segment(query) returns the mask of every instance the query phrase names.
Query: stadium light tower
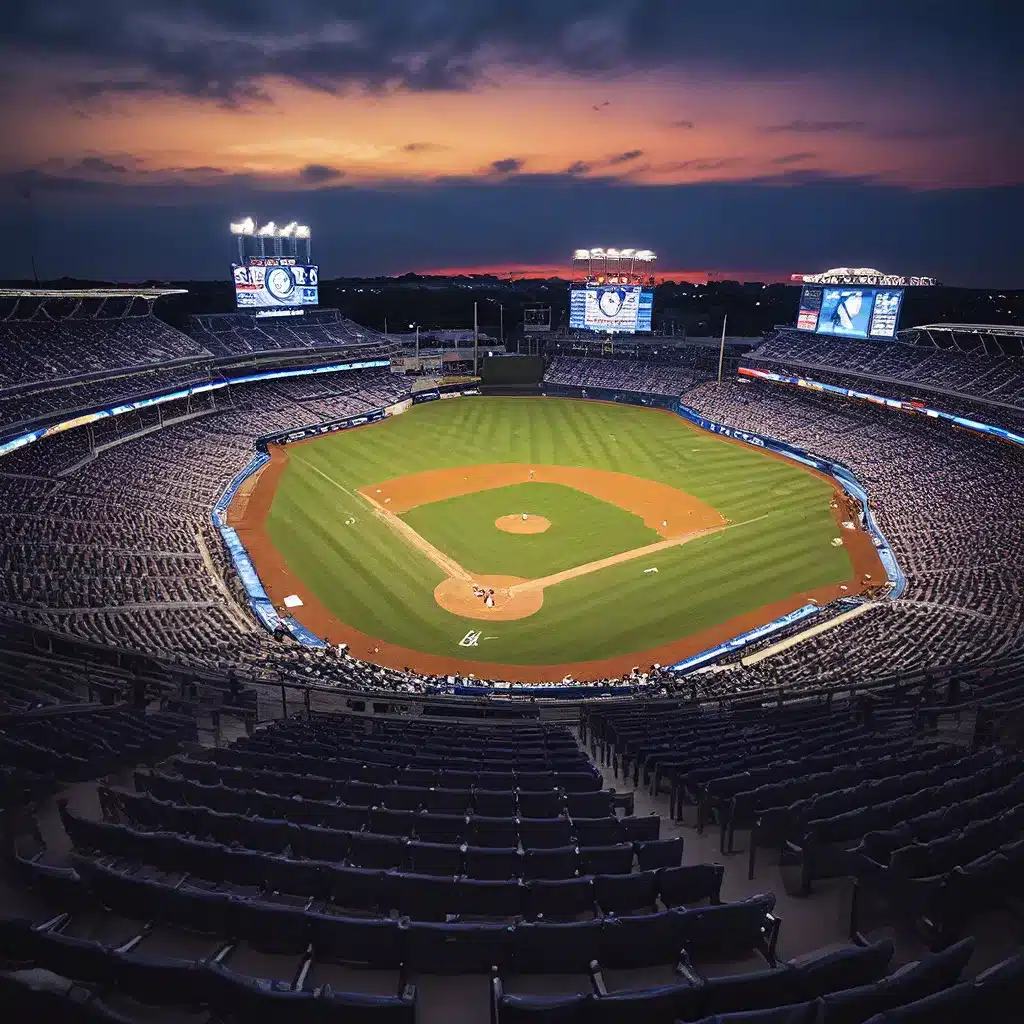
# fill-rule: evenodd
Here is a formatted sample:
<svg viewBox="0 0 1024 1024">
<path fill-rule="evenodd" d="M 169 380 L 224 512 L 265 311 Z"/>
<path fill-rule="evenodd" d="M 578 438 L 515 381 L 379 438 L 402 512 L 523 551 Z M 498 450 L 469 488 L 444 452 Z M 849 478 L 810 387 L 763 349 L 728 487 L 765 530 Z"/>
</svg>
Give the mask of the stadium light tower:
<svg viewBox="0 0 1024 1024">
<path fill-rule="evenodd" d="M 247 247 L 252 244 L 246 240 L 251 239 L 255 231 L 255 222 L 252 217 L 247 217 L 239 222 L 230 224 L 231 235 L 236 236 L 238 264 L 243 265 L 247 263 Z"/>
</svg>

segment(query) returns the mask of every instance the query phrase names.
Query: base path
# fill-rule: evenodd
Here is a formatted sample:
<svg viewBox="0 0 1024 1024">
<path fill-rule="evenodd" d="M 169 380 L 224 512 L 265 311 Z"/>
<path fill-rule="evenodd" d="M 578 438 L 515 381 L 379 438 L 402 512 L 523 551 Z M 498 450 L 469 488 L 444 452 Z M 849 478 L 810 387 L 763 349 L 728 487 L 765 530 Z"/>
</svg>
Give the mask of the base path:
<svg viewBox="0 0 1024 1024">
<path fill-rule="evenodd" d="M 436 602 L 447 611 L 464 617 L 484 621 L 508 621 L 533 615 L 542 607 L 545 588 L 679 545 L 696 537 L 726 528 L 729 524 L 717 511 L 690 495 L 662 483 L 610 471 L 546 465 L 499 464 L 426 471 L 361 488 L 359 494 L 370 503 L 376 515 L 389 523 L 406 541 L 429 557 L 448 577 L 433 591 Z M 646 525 L 655 530 L 665 539 L 533 580 L 507 579 L 499 586 L 482 583 L 485 577 L 475 576 L 434 547 L 399 517 L 401 513 L 417 506 L 467 494 L 515 484 L 542 482 L 564 485 L 599 498 L 642 517 Z M 500 517 L 494 525 L 511 533 L 541 533 L 551 525 L 544 517 L 519 514 Z"/>
<path fill-rule="evenodd" d="M 845 584 L 834 584 L 799 593 L 660 646 L 597 660 L 541 665 L 506 664 L 450 655 L 429 654 L 382 640 L 344 623 L 295 576 L 266 533 L 265 525 L 279 480 L 288 463 L 288 447 L 270 446 L 271 462 L 256 476 L 240 502 L 237 495 L 228 512 L 228 522 L 235 526 L 272 601 L 283 611 L 284 597 L 300 591 L 305 604 L 291 614 L 315 634 L 336 643 L 344 640 L 354 656 L 395 669 L 408 668 L 426 675 L 473 675 L 480 679 L 537 682 L 556 680 L 568 675 L 578 680 L 597 680 L 618 677 L 638 666 L 673 664 L 784 615 L 811 601 L 823 605 L 842 596 L 854 596 L 886 580 L 886 574 L 869 536 L 860 529 L 846 530 L 840 526 L 845 520 L 857 521 L 857 507 L 835 480 L 816 471 L 808 470 L 834 487 L 833 515 L 855 570 Z M 519 467 L 517 479 L 505 479 L 506 466 L 477 467 L 492 474 L 497 486 L 529 481 L 529 467 Z M 528 581 L 510 577 L 492 578 L 497 608 L 501 589 L 510 589 Z M 404 490 L 403 482 L 431 474 L 417 474 L 381 485 L 397 496 Z M 699 529 L 723 525 L 723 520 L 711 508 L 712 522 L 702 522 Z M 422 503 L 409 492 L 407 509 Z M 607 474 L 622 477 L 632 485 L 645 482 L 620 474 Z M 468 493 L 485 488 L 474 485 L 456 493 Z M 475 605 L 482 602 L 469 591 L 467 599 Z M 660 521 L 648 524 L 665 535 Z M 455 471 L 467 485 L 468 471 Z M 741 443 L 722 437 L 721 441 L 744 447 Z M 449 576 L 446 582 L 454 587 L 458 581 Z M 784 458 L 774 453 L 763 452 L 767 457 Z M 538 466 L 534 479 L 543 480 Z M 532 592 L 542 598 L 542 590 Z"/>
<path fill-rule="evenodd" d="M 646 525 L 666 539 L 725 524 L 725 520 L 716 510 L 692 496 L 669 485 L 622 473 L 575 467 L 507 463 L 425 471 L 360 488 L 359 493 L 396 516 L 421 505 L 491 489 L 531 482 L 560 484 L 588 494 L 640 516 Z"/>
</svg>

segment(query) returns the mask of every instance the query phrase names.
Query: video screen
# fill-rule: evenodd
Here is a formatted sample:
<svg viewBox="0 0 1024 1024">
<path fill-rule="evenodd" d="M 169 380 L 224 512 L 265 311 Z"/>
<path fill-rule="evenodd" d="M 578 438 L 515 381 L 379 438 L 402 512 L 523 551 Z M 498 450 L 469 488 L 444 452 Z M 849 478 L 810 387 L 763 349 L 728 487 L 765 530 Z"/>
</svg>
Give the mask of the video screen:
<svg viewBox="0 0 1024 1024">
<path fill-rule="evenodd" d="M 816 330 L 821 307 L 823 290 L 821 286 L 805 285 L 802 290 L 796 325 L 798 329 L 812 332 Z"/>
<path fill-rule="evenodd" d="M 233 265 L 233 274 L 237 309 L 261 309 L 279 307 L 314 306 L 318 304 L 318 267 L 307 265 L 251 266 Z"/>
<path fill-rule="evenodd" d="M 876 338 L 895 338 L 903 294 L 903 289 L 881 289 L 876 292 L 869 328 L 869 336 Z"/>
<path fill-rule="evenodd" d="M 857 339 L 893 339 L 896 335 L 903 290 L 857 286 L 835 286 L 805 285 L 801 294 L 796 326 L 800 330 Z"/>
<path fill-rule="evenodd" d="M 573 289 L 570 294 L 570 328 L 609 332 L 625 332 L 650 331 L 653 305 L 653 292 L 638 285 L 597 285 L 579 289 Z"/>
</svg>

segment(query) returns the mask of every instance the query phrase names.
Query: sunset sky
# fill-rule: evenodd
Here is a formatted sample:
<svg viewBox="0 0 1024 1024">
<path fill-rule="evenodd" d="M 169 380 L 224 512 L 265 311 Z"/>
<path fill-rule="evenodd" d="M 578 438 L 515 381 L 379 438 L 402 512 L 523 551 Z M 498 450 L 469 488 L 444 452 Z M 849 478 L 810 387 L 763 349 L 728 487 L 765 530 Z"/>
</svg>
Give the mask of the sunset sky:
<svg viewBox="0 0 1024 1024">
<path fill-rule="evenodd" d="M 325 276 L 499 267 L 528 269 L 564 267 L 576 246 L 613 245 L 654 248 L 665 272 L 781 276 L 846 264 L 936 276 L 951 283 L 1024 286 L 1019 226 L 1024 220 L 1024 144 L 1018 122 L 1024 81 L 1017 49 L 1024 24 L 1014 4 L 902 0 L 845 5 L 745 2 L 722 5 L 675 0 L 520 0 L 513 4 L 469 0 L 181 0 L 173 6 L 148 0 L 32 0 L 6 13 L 0 43 L 0 222 L 7 226 L 0 276 L 29 276 L 28 249 L 34 247 L 41 276 L 75 275 L 119 278 L 224 277 L 232 255 L 226 224 L 243 216 L 311 224 L 315 256 Z"/>
</svg>

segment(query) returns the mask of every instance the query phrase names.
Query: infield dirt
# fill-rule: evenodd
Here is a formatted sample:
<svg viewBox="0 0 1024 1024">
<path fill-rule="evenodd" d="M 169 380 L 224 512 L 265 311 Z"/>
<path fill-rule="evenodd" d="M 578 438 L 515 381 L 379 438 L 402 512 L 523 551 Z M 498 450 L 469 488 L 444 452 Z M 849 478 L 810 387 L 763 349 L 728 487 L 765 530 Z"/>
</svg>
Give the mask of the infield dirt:
<svg viewBox="0 0 1024 1024">
<path fill-rule="evenodd" d="M 270 446 L 271 460 L 258 474 L 240 502 L 238 495 L 228 510 L 228 519 L 246 548 L 268 594 L 276 606 L 282 609 L 284 596 L 299 592 L 305 604 L 294 615 L 308 629 L 333 643 L 346 642 L 353 655 L 393 668 L 409 668 L 428 675 L 471 674 L 484 679 L 547 681 L 568 675 L 583 681 L 621 676 L 635 666 L 675 663 L 797 609 L 810 601 L 823 605 L 842 596 L 853 596 L 885 580 L 886 574 L 869 536 L 860 529 L 846 530 L 839 524 L 858 517 L 842 487 L 826 475 L 814 472 L 835 490 L 832 513 L 855 571 L 848 581 L 804 591 L 664 645 L 603 659 L 544 665 L 502 664 L 427 653 L 383 641 L 343 623 L 293 573 L 267 534 L 266 524 L 277 485 L 288 463 L 287 447 Z M 387 508 L 400 512 L 424 501 L 407 482 L 429 474 L 413 474 L 387 484 L 403 484 L 380 496 L 393 498 Z M 653 508 L 641 513 L 649 526 L 671 540 L 674 518 L 658 517 Z M 529 478 L 505 479 L 506 465 L 478 468 L 493 474 L 495 487 Z M 504 576 L 494 590 L 529 582 Z M 630 489 L 643 482 L 624 474 L 605 474 L 622 477 Z M 450 497 L 483 489 L 478 485 L 445 494 Z M 657 485 L 684 499 L 688 496 L 665 485 Z M 596 491 L 588 492 L 628 507 Z M 720 528 L 724 520 L 710 508 Z"/>
</svg>

